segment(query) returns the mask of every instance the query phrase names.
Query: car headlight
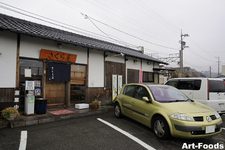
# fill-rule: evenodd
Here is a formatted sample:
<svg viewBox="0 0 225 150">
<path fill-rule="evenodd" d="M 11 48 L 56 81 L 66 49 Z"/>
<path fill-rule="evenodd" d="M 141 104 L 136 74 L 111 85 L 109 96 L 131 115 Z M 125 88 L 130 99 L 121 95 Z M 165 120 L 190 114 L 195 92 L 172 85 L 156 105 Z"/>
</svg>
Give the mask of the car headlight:
<svg viewBox="0 0 225 150">
<path fill-rule="evenodd" d="M 215 110 L 215 115 L 217 119 L 221 117 L 220 116 L 218 112 L 216 111 Z"/>
<path fill-rule="evenodd" d="M 171 115 L 169 116 L 171 117 L 179 120 L 190 121 L 195 121 L 193 117 L 183 114 L 179 113 L 175 113 Z"/>
</svg>

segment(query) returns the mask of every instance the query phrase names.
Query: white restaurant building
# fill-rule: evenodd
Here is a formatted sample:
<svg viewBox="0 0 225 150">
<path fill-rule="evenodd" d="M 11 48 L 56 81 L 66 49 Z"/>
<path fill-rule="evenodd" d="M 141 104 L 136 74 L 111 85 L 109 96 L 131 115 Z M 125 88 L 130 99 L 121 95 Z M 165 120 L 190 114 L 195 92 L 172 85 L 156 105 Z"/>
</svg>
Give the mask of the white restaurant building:
<svg viewBox="0 0 225 150">
<path fill-rule="evenodd" d="M 23 20 L 2 14 L 0 14 L 0 101 L 0 111 L 6 107 L 18 105 L 20 111 L 24 111 L 24 103 L 27 92 L 25 89 L 25 81 L 35 81 L 35 97 L 40 97 L 47 98 L 47 104 L 48 108 L 55 107 L 68 107 L 78 103 L 89 103 L 98 97 L 103 105 L 110 104 L 114 94 L 120 92 L 121 85 L 134 82 L 138 83 L 140 80 L 144 82 L 159 83 L 160 68 L 159 64 L 168 64 L 144 54 L 143 51 L 139 51 L 126 47 L 100 40 L 69 32 Z M 118 86 L 112 87 L 114 84 L 112 79 L 113 75 Z"/>
</svg>

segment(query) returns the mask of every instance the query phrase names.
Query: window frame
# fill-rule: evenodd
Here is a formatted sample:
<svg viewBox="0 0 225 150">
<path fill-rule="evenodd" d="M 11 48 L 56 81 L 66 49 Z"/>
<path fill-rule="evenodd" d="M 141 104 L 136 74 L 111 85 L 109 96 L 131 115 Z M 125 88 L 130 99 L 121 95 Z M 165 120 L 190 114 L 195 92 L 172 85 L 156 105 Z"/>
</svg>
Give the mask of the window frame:
<svg viewBox="0 0 225 150">
<path fill-rule="evenodd" d="M 136 88 L 135 88 L 133 96 L 135 99 L 143 101 L 142 98 L 144 97 L 147 97 L 150 101 L 151 97 L 150 99 L 150 94 L 146 87 L 139 85 L 138 84 Z M 137 92 L 138 94 L 138 90 L 140 87 L 145 89 L 148 94 L 148 96 L 142 96 L 142 97 L 141 99 L 137 98 L 136 97 Z"/>
</svg>

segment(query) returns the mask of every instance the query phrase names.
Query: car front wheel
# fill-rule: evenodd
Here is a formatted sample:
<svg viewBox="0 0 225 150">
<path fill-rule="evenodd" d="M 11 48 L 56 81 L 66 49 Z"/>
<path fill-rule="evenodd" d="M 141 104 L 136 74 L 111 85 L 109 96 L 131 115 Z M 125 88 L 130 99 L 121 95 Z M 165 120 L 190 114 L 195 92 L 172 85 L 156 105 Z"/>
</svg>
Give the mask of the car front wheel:
<svg viewBox="0 0 225 150">
<path fill-rule="evenodd" d="M 122 116 L 121 110 L 119 104 L 117 102 L 114 107 L 114 113 L 117 118 L 121 118 Z"/>
<path fill-rule="evenodd" d="M 159 116 L 155 118 L 153 124 L 153 128 L 155 136 L 160 139 L 168 139 L 170 135 L 170 132 L 169 127 L 166 121 L 163 117 Z"/>
</svg>

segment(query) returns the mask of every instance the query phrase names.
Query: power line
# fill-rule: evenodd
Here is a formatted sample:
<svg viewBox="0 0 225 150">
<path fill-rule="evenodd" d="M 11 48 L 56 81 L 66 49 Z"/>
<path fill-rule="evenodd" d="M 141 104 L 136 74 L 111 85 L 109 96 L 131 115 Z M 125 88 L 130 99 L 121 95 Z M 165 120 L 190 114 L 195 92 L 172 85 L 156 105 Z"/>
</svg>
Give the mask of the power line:
<svg viewBox="0 0 225 150">
<path fill-rule="evenodd" d="M 195 41 L 194 40 L 193 38 L 190 38 L 192 42 L 193 44 L 194 42 L 194 46 L 195 45 L 201 50 L 211 56 L 213 56 L 206 51 Z"/>
<path fill-rule="evenodd" d="M 59 26 L 66 29 L 81 33 L 86 35 L 87 33 L 98 37 L 107 38 L 111 39 L 111 40 L 119 42 L 121 45 L 121 43 L 129 47 L 137 48 L 138 46 L 133 45 L 125 42 L 123 41 L 116 40 L 115 38 L 109 37 L 109 35 L 105 34 L 107 37 L 91 32 L 80 28 L 78 28 L 74 26 L 64 23 L 48 18 L 31 12 L 15 7 L 4 3 L 2 2 L 0 2 L 3 5 L 0 5 L 1 8 L 6 9 L 25 16 L 42 21 L 56 26 Z M 77 30 L 71 29 L 74 28 L 79 29 Z M 70 28 L 66 27 L 67 26 L 72 27 Z M 164 46 L 163 46 L 161 47 L 168 48 Z M 83 31 L 78 31 L 81 30 Z M 151 43 L 154 44 L 156 43 Z M 125 31 L 124 33 L 126 33 Z M 160 44 L 159 46 L 161 46 Z M 6 6 L 3 6 L 4 5 Z M 23 13 L 24 12 L 26 13 Z M 57 23 L 54 23 L 55 22 Z M 60 25 L 61 24 L 63 25 Z"/>
<path fill-rule="evenodd" d="M 152 33 L 151 37 L 153 35 L 160 36 L 161 39 L 164 39 L 166 35 L 162 35 L 159 33 L 155 33 L 149 30 L 149 27 L 145 28 L 142 27 L 143 25 L 143 23 L 141 27 L 140 24 L 135 20 L 133 21 L 135 22 L 131 22 L 129 18 L 128 20 L 127 17 L 123 18 L 124 17 L 120 17 L 124 15 L 122 14 L 117 15 L 115 12 L 117 11 L 110 12 L 110 10 L 109 12 L 110 8 L 111 7 L 107 7 L 109 6 L 103 4 L 98 1 L 94 2 L 95 3 L 88 1 L 86 2 L 90 3 L 95 6 L 101 9 L 107 11 L 105 12 L 113 14 L 113 16 L 118 16 L 116 17 L 121 18 L 126 21 L 129 22 L 130 25 L 125 27 L 128 28 L 132 25 L 135 26 L 139 27 L 138 28 L 138 32 L 139 32 L 141 28 L 142 29 L 144 30 L 144 34 L 148 33 Z M 76 8 L 78 7 L 86 9 L 86 7 L 72 1 L 71 2 L 67 0 L 65 0 L 66 3 L 70 3 L 69 7 L 71 7 L 71 5 L 77 6 L 76 7 Z M 118 24 L 118 20 L 115 20 L 112 18 L 110 18 L 110 21 L 114 20 L 113 23 L 114 23 Z M 102 16 L 103 13 L 97 14 L 99 13 L 94 13 L 97 11 L 92 11 L 93 13 L 99 15 L 97 16 Z M 105 7 L 103 8 L 101 7 L 102 6 L 96 5 L 96 3 L 99 3 Z M 108 20 L 109 20 L 109 17 L 108 16 L 106 17 L 103 16 L 103 19 L 104 18 Z M 93 10 L 89 8 L 87 10 L 89 11 Z M 132 28 L 131 30 L 133 31 L 134 29 Z M 106 9 L 104 8 L 109 8 L 109 9 Z M 171 39 L 170 36 L 169 39 Z M 167 38 L 166 40 L 168 40 Z M 164 40 L 162 40 L 160 40 L 162 41 Z"/>
<path fill-rule="evenodd" d="M 87 19 L 99 30 L 104 34 L 110 38 L 111 39 L 115 41 L 126 45 L 126 46 L 130 46 L 125 43 L 125 42 L 117 40 L 113 38 L 107 34 L 96 25 L 90 18 L 89 16 L 88 18 L 88 16 L 81 13 L 81 14 L 85 16 L 85 19 Z"/>
<path fill-rule="evenodd" d="M 138 2 L 133 1 L 137 4 L 137 5 L 132 4 L 129 0 L 126 1 L 132 5 L 132 6 L 145 13 L 146 15 L 152 18 L 158 22 L 162 24 L 176 32 L 178 32 L 178 29 L 180 29 L 176 27 L 171 23 L 157 13 L 148 7 L 149 8 L 146 8 L 144 7 L 149 5 L 146 4 L 142 5 L 139 4 L 142 3 L 142 4 L 144 3 L 139 0 Z M 151 14 L 156 15 L 156 18 L 151 17 L 152 16 L 148 14 Z M 146 12 L 147 10 L 147 14 L 144 10 L 144 9 L 141 9 L 143 8 L 145 8 Z M 137 7 L 138 4 L 141 8 L 140 8 Z M 149 12 L 151 13 L 148 13 Z"/>
<path fill-rule="evenodd" d="M 0 5 L 0 7 L 9 10 L 10 11 L 12 11 L 25 16 L 65 28 L 73 31 L 76 31 L 76 32 L 83 33 L 84 34 L 84 32 L 79 31 L 79 30 L 82 30 L 86 32 L 87 32 L 98 35 L 99 34 L 94 33 L 87 30 L 82 29 L 65 23 L 60 22 L 4 3 L 6 3 L 0 2 L 2 4 L 12 8 L 7 8 L 8 7 L 2 6 Z M 79 30 L 76 30 L 63 26 L 62 25 L 65 25 L 73 28 L 79 29 Z M 19 10 L 28 13 L 28 14 L 22 13 L 22 12 L 16 11 Z M 13 9 L 10 9 L 13 8 L 18 10 L 13 10 Z M 31 14 L 34 15 L 34 16 L 28 15 Z M 38 16 L 38 17 L 35 17 L 35 16 Z M 41 18 L 38 18 L 38 17 L 41 17 Z M 47 20 L 44 20 L 44 19 L 47 19 Z M 50 21 L 53 21 L 53 22 L 50 22 Z M 53 22 L 56 22 L 56 23 L 53 23 Z M 59 24 L 56 24 L 56 23 L 59 23 Z M 62 24 L 62 25 L 59 25 L 59 24 Z M 43 20 L 42 18 L 44 18 Z M 49 22 L 48 20 L 50 20 Z"/>
<path fill-rule="evenodd" d="M 107 24 L 97 20 L 89 16 L 88 17 L 90 21 L 93 20 L 104 25 L 113 29 L 127 35 L 140 40 L 148 43 L 151 44 L 161 47 L 171 49 L 177 50 L 177 48 L 173 48 L 169 47 L 154 43 L 144 39 L 138 37 L 125 32 L 111 26 Z"/>
<path fill-rule="evenodd" d="M 105 38 L 104 36 L 97 34 L 93 32 L 91 32 L 87 30 L 82 29 L 68 24 L 57 21 L 40 15 L 24 10 L 10 5 L 6 4 L 2 2 L 0 2 L 2 4 L 8 6 L 6 7 L 1 5 L 0 6 L 2 8 L 7 10 L 12 11 L 19 14 L 32 18 L 38 20 L 48 23 L 53 25 L 62 27 L 63 28 L 73 31 L 78 32 L 84 35 L 87 35 L 85 34 L 89 33 L 89 35 L 93 36 L 93 35 L 98 38 L 100 37 L 103 38 L 103 37 Z M 129 47 L 137 48 L 139 46 L 135 46 L 133 45 L 122 41 L 116 40 L 107 35 L 107 37 L 113 40 L 114 41 L 116 41 L 121 44 L 121 43 Z M 77 30 L 71 29 L 74 28 L 78 29 L 80 30 Z M 78 31 L 81 30 L 86 31 L 84 32 Z M 71 28 L 65 27 L 67 26 L 71 27 L 73 27 Z M 21 11 L 23 12 L 18 12 L 20 11 Z M 35 16 L 32 16 L 33 14 Z M 41 18 L 38 18 L 39 16 Z M 12 7 L 10 8 L 9 8 L 8 7 Z M 15 10 L 14 9 L 18 9 L 16 10 Z M 24 12 L 26 13 L 21 13 Z M 24 14 L 27 13 L 29 14 Z M 46 19 L 48 20 L 43 20 Z M 55 24 L 58 23 L 60 24 Z M 64 25 L 65 25 L 65 26 L 61 26 Z M 12 10 L 11 8 L 12 8 L 13 8 Z M 30 15 L 31 13 L 32 15 Z M 36 17 L 37 15 L 38 17 Z M 61 23 L 62 25 L 60 25 Z M 17 10 L 20 10 L 18 11 Z M 42 19 L 43 18 L 45 19 Z M 51 21 L 48 21 L 49 20 Z M 57 23 L 54 23 L 55 22 Z"/>
<path fill-rule="evenodd" d="M 189 49 L 189 51 L 193 51 L 191 53 L 193 53 L 198 56 L 205 60 L 212 62 L 214 62 L 214 61 L 207 59 L 203 57 L 197 53 L 196 52 Z"/>
</svg>

